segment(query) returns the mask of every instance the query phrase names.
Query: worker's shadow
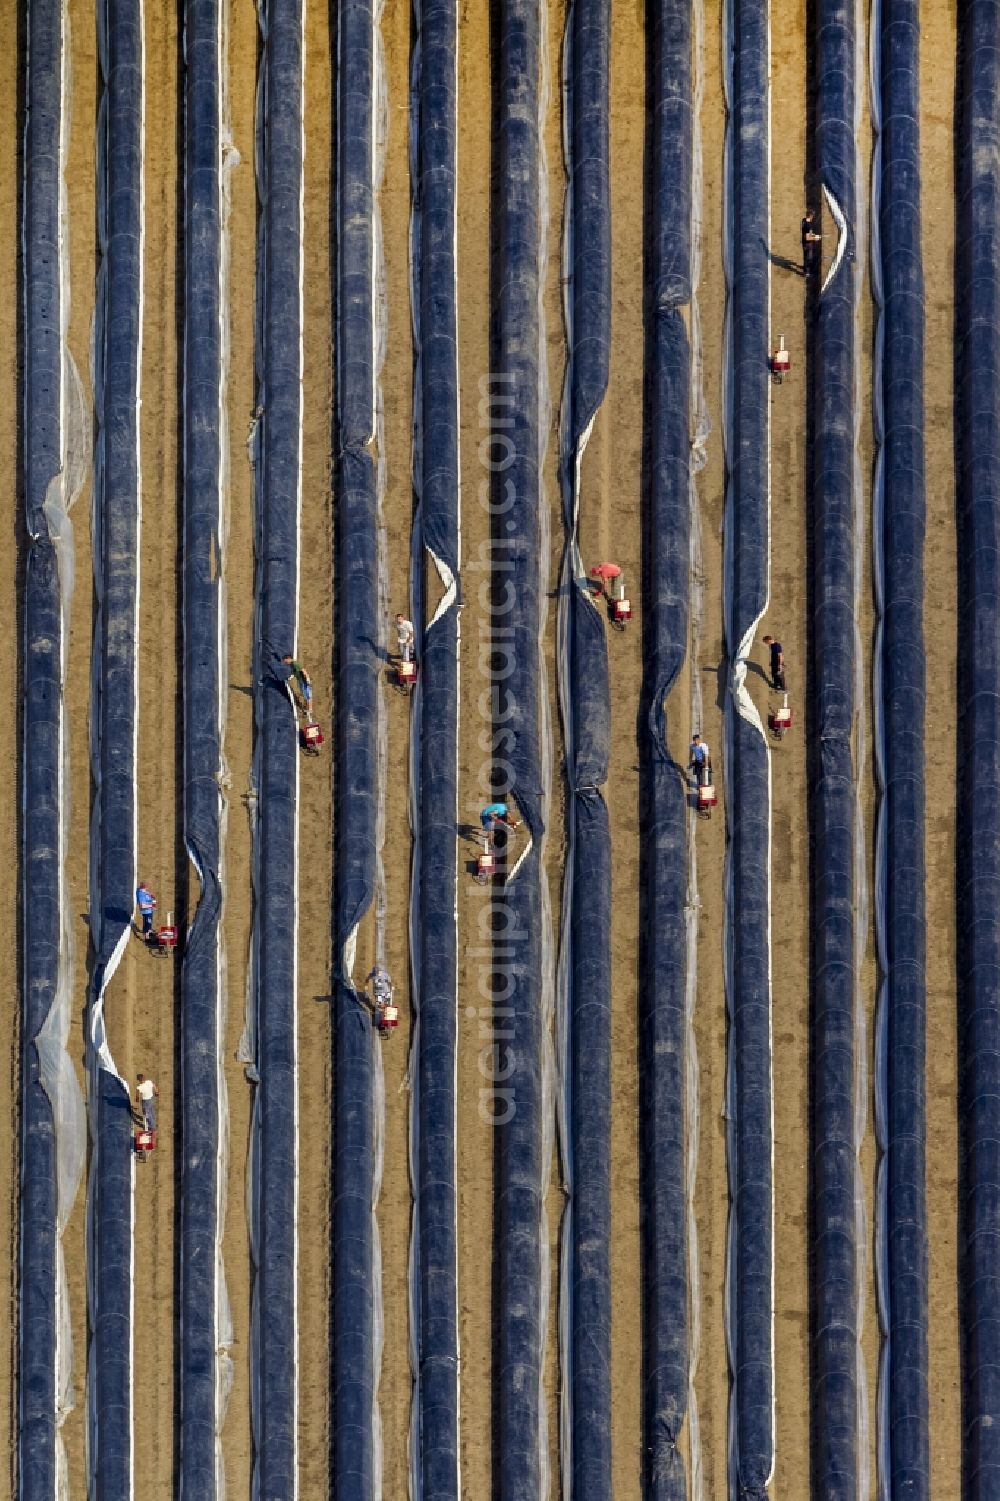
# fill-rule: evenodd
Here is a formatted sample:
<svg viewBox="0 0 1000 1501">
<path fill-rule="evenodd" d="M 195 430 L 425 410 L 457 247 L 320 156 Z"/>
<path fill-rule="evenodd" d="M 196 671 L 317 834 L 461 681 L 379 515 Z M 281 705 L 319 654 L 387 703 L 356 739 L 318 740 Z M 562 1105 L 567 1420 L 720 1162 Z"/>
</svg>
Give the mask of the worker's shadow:
<svg viewBox="0 0 1000 1501">
<path fill-rule="evenodd" d="M 484 847 L 484 834 L 480 825 L 471 823 L 456 824 L 456 835 L 460 839 L 472 842 L 476 847 L 474 855 L 464 861 L 464 868 L 467 876 L 477 877 L 479 868 L 478 864 L 479 856 Z"/>
<path fill-rule="evenodd" d="M 716 666 L 706 666 L 702 669 L 705 674 L 716 676 L 716 700 L 715 707 L 720 711 L 724 710 L 729 676 L 729 663 L 727 658 L 723 658 Z M 745 665 L 748 673 L 759 676 L 770 687 L 770 680 L 764 668 L 750 659 L 745 659 Z"/>
<path fill-rule="evenodd" d="M 807 274 L 805 264 L 795 262 L 788 258 L 772 252 L 765 241 L 760 239 L 768 261 L 774 266 L 805 278 Z"/>
<path fill-rule="evenodd" d="M 370 648 L 375 660 L 385 665 L 390 666 L 400 659 L 398 653 L 391 652 L 388 647 L 369 637 L 358 637 L 360 642 Z"/>
</svg>

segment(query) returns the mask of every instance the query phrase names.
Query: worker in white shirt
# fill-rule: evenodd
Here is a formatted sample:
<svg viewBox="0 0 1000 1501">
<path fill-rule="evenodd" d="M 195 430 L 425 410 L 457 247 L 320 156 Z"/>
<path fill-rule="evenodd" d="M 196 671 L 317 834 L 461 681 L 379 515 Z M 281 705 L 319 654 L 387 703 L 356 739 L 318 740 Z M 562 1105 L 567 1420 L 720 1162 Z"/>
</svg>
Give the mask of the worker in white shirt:
<svg viewBox="0 0 1000 1501">
<path fill-rule="evenodd" d="M 401 613 L 396 613 L 395 620 L 398 652 L 402 661 L 407 662 L 412 661 L 415 636 L 414 624 Z"/>
<path fill-rule="evenodd" d="M 139 1101 L 143 1116 L 144 1124 L 147 1131 L 155 1131 L 157 1122 L 155 1101 L 158 1096 L 158 1089 L 153 1081 L 140 1073 L 137 1077 L 136 1095 Z"/>
</svg>

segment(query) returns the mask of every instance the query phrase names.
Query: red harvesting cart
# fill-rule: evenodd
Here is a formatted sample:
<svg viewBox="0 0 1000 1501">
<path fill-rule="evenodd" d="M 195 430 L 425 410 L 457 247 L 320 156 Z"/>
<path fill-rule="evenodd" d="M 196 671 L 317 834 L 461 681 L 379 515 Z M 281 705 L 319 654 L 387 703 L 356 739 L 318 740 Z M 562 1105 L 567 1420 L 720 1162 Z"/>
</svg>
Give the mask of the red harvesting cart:
<svg viewBox="0 0 1000 1501">
<path fill-rule="evenodd" d="M 787 731 L 793 726 L 794 715 L 788 704 L 788 694 L 786 693 L 781 707 L 771 712 L 768 719 L 769 726 L 775 738 L 780 740 Z"/>
<path fill-rule="evenodd" d="M 168 911 L 166 924 L 162 925 L 149 935 L 148 944 L 151 951 L 159 955 L 170 954 L 176 950 L 178 939 L 178 930 L 173 921 L 173 914 Z"/>
<path fill-rule="evenodd" d="M 479 854 L 477 862 L 476 879 L 480 884 L 487 884 L 496 873 L 497 865 L 496 855 L 493 849 L 489 845 Z"/>
<path fill-rule="evenodd" d="M 786 349 L 784 336 L 780 334 L 778 347 L 772 354 L 770 362 L 772 377 L 775 384 L 780 384 L 784 376 L 790 369 L 790 352 Z"/>
<path fill-rule="evenodd" d="M 300 737 L 302 748 L 306 753 L 318 756 L 324 741 L 324 736 L 321 728 L 317 721 L 310 717 L 306 721 L 301 730 Z"/>
<path fill-rule="evenodd" d="M 397 664 L 396 675 L 398 688 L 408 694 L 415 685 L 418 674 L 417 662 L 410 658 L 401 658 Z"/>
</svg>

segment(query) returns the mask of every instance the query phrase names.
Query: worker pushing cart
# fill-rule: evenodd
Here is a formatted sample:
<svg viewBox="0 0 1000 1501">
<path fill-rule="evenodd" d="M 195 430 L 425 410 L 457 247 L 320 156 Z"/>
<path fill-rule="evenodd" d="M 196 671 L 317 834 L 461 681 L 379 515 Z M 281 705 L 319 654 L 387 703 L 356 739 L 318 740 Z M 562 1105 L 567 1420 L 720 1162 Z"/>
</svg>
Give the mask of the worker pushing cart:
<svg viewBox="0 0 1000 1501">
<path fill-rule="evenodd" d="M 713 769 L 710 748 L 699 733 L 694 733 L 690 749 L 690 766 L 695 778 L 698 814 L 703 818 L 710 818 L 712 809 L 718 803 L 713 783 Z"/>
<path fill-rule="evenodd" d="M 312 717 L 312 685 L 310 676 L 302 665 L 292 655 L 286 655 L 281 659 L 282 663 L 290 669 L 290 675 L 297 686 L 301 705 L 301 710 L 308 722 Z"/>
<path fill-rule="evenodd" d="M 598 581 L 597 592 L 606 599 L 612 626 L 619 631 L 624 631 L 626 623 L 632 616 L 630 600 L 626 596 L 621 567 L 614 562 L 605 561 L 591 569 L 591 578 Z M 613 581 L 617 581 L 617 593 L 612 594 L 610 586 Z"/>
<path fill-rule="evenodd" d="M 415 656 L 415 629 L 413 623 L 400 612 L 396 614 L 394 622 L 397 642 L 396 669 L 396 686 L 404 695 L 408 695 L 415 685 L 418 671 Z"/>
</svg>

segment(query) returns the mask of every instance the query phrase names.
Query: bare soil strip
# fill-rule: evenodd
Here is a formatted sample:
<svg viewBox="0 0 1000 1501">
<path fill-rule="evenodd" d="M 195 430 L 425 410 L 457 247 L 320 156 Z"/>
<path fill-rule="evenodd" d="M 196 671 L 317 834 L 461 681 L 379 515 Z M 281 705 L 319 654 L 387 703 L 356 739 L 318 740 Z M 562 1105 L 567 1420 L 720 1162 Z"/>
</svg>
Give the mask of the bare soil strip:
<svg viewBox="0 0 1000 1501">
<path fill-rule="evenodd" d="M 961 1438 L 958 1315 L 957 1185 L 958 1173 L 955 852 L 956 758 L 953 734 L 957 651 L 956 627 L 957 573 L 953 412 L 953 350 L 955 210 L 953 115 L 956 53 L 955 6 L 937 5 L 921 9 L 920 104 L 922 217 L 925 293 L 925 412 L 926 526 L 924 628 L 926 651 L 926 807 L 925 826 L 927 959 L 926 1165 L 929 1264 L 928 1377 L 931 1454 L 930 1494 L 956 1493 L 961 1466 Z"/>
</svg>

